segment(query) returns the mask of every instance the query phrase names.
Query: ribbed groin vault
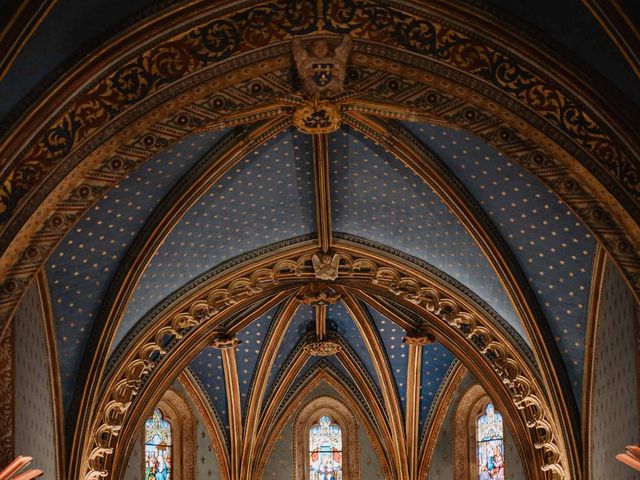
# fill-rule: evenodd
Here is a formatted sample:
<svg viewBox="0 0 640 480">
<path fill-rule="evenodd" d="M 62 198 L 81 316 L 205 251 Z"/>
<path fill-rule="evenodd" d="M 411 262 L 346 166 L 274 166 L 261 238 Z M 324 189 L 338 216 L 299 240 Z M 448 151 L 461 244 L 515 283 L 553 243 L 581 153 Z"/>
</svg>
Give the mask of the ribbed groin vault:
<svg viewBox="0 0 640 480">
<path fill-rule="evenodd" d="M 18 455 L 28 455 L 49 480 L 370 480 L 555 480 L 640 479 L 640 474 L 614 457 L 640 440 L 640 113 L 638 8 L 619 0 L 506 1 L 502 0 L 404 1 L 332 0 L 217 1 L 193 0 L 5 0 L 0 9 L 0 470 Z"/>
</svg>

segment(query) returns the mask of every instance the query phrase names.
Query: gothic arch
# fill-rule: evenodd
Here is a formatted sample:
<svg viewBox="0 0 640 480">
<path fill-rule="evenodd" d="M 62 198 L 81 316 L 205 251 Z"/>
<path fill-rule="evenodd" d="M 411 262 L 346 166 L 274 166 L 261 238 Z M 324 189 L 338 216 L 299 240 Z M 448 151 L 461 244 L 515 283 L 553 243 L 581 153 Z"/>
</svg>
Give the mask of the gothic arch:
<svg viewBox="0 0 640 480">
<path fill-rule="evenodd" d="M 155 409 L 159 409 L 164 419 L 170 422 L 172 429 L 172 446 L 173 450 L 172 461 L 172 475 L 185 480 L 194 480 L 196 476 L 195 464 L 196 460 L 196 444 L 195 419 L 186 399 L 176 391 L 170 389 L 165 392 L 160 400 L 146 416 L 145 420 L 150 417 Z M 141 437 L 143 455 L 140 467 L 143 477 L 145 477 L 144 468 L 145 435 L 143 426 L 142 435 L 135 435 L 134 437 Z"/>
<path fill-rule="evenodd" d="M 143 406 L 155 403 L 158 393 L 172 378 L 172 372 L 180 371 L 201 348 L 215 339 L 221 346 L 232 345 L 231 334 L 293 293 L 303 301 L 313 298 L 318 287 L 342 294 L 348 303 L 352 294 L 361 297 L 394 321 L 401 321 L 388 302 L 397 303 L 417 314 L 440 342 L 461 358 L 476 377 L 484 379 L 487 392 L 499 402 L 499 406 L 514 422 L 514 439 L 524 449 L 526 445 L 536 445 L 524 461 L 532 479 L 544 478 L 542 471 L 548 471 L 556 478 L 566 478 L 576 471 L 571 432 L 559 428 L 558 408 L 527 358 L 509 336 L 469 297 L 432 275 L 386 253 L 341 241 L 333 246 L 342 257 L 341 274 L 334 284 L 316 284 L 310 257 L 316 245 L 303 244 L 286 252 L 256 259 L 211 280 L 166 308 L 141 334 L 116 363 L 103 390 L 102 400 L 95 411 L 95 416 L 84 424 L 87 431 L 94 432 L 81 451 L 90 465 L 85 477 L 92 479 L 112 470 L 113 455 L 119 455 L 118 438 L 127 438 L 139 427 Z M 257 306 L 238 323 L 233 317 L 257 302 Z M 118 436 L 109 434 L 116 428 L 123 428 Z M 356 305 L 347 303 L 350 309 L 357 309 Z M 241 272 L 253 275 L 241 278 Z M 118 478 L 117 469 L 112 472 Z"/>
<path fill-rule="evenodd" d="M 487 405 L 493 401 L 479 384 L 472 384 L 464 393 L 457 404 L 453 419 L 452 431 L 453 469 L 454 478 L 462 480 L 468 480 L 476 479 L 478 470 L 476 439 L 476 421 L 483 413 Z M 512 431 L 513 427 L 511 419 L 507 416 L 503 415 L 505 430 Z M 518 454 L 522 457 L 524 452 L 518 447 Z"/>
</svg>

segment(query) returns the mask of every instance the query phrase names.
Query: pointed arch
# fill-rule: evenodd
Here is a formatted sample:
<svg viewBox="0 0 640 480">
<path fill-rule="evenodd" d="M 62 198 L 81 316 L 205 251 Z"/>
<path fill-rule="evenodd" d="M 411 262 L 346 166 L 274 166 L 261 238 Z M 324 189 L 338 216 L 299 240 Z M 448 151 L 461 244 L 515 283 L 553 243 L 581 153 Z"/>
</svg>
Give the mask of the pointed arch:
<svg viewBox="0 0 640 480">
<path fill-rule="evenodd" d="M 341 401 L 347 405 L 349 412 L 357 417 L 357 423 L 362 426 L 371 441 L 379 463 L 385 474 L 385 478 L 390 478 L 392 470 L 388 451 L 389 445 L 380 439 L 377 427 L 373 423 L 365 408 L 353 395 L 351 391 L 337 375 L 328 368 L 319 368 L 312 373 L 293 393 L 286 406 L 274 421 L 272 430 L 259 459 L 259 464 L 256 472 L 259 479 L 263 473 L 266 463 L 274 446 L 275 440 L 288 421 L 295 416 L 301 418 L 301 414 L 295 414 L 302 410 L 304 401 L 312 391 L 324 382 L 333 388 L 339 393 Z"/>
<path fill-rule="evenodd" d="M 168 458 L 163 468 L 168 468 L 171 479 L 195 480 L 196 476 L 195 468 L 196 464 L 196 443 L 195 419 L 187 400 L 179 393 L 169 388 L 162 396 L 159 402 L 146 414 L 144 425 L 141 430 L 142 452 L 147 451 L 147 445 L 155 444 L 152 438 L 148 438 L 147 429 L 150 423 L 159 415 L 161 424 L 160 430 L 165 431 L 169 429 L 169 436 L 159 439 L 164 444 L 169 443 L 163 447 Z M 143 453 L 141 466 L 142 478 L 147 479 L 148 475 L 145 468 L 147 454 Z"/>
<path fill-rule="evenodd" d="M 380 443 L 379 457 L 384 456 L 384 461 L 380 463 L 389 471 L 393 471 L 394 460 L 391 451 L 393 443 L 391 439 L 391 433 L 387 418 L 386 412 L 377 394 L 373 390 L 371 383 L 365 378 L 357 361 L 350 352 L 347 346 L 343 345 L 342 349 L 336 356 L 353 379 L 355 388 L 362 392 L 362 398 L 357 398 L 349 387 L 329 368 L 315 368 L 309 373 L 301 384 L 290 387 L 301 372 L 310 358 L 306 352 L 301 348 L 296 351 L 283 375 L 274 387 L 274 391 L 262 412 L 259 432 L 257 437 L 259 445 L 258 453 L 254 458 L 264 459 L 269 458 L 267 454 L 274 443 L 273 439 L 267 440 L 274 430 L 272 430 L 273 425 L 281 425 L 290 418 L 290 405 L 298 404 L 304 396 L 319 385 L 322 381 L 326 381 L 340 392 L 343 397 L 350 397 L 353 401 L 352 406 L 359 405 L 359 423 L 365 427 L 370 438 Z"/>
<path fill-rule="evenodd" d="M 229 465 L 229 457 L 220 423 L 215 418 L 210 406 L 197 382 L 187 369 L 180 374 L 179 380 L 192 400 L 195 406 L 204 422 L 205 429 L 211 439 L 213 448 L 220 470 L 222 476 L 222 480 L 230 480 Z"/>
<path fill-rule="evenodd" d="M 555 400 L 546 393 L 545 382 L 521 348 L 496 320 L 477 303 L 470 292 L 463 292 L 448 282 L 442 273 L 436 274 L 389 253 L 342 240 L 336 240 L 334 247 L 341 259 L 338 279 L 326 287 L 344 296 L 357 295 L 381 296 L 415 313 L 423 326 L 432 330 L 437 340 L 464 362 L 466 368 L 483 381 L 483 386 L 514 424 L 514 441 L 528 454 L 523 457 L 528 474 L 534 480 L 542 477 L 544 471 L 551 471 L 555 478 L 565 478 L 573 471 L 572 442 L 571 432 L 560 428 L 561 411 Z M 184 293 L 172 303 L 168 302 L 130 347 L 115 363 L 96 409 L 100 416 L 86 420 L 85 426 L 95 432 L 84 445 L 83 454 L 87 456 L 89 468 L 87 478 L 114 469 L 113 474 L 118 477 L 118 462 L 105 449 L 113 450 L 116 458 L 122 455 L 118 440 L 129 437 L 139 424 L 144 405 L 155 403 L 158 393 L 200 350 L 218 336 L 224 343 L 226 332 L 237 331 L 293 293 L 301 299 L 313 294 L 317 285 L 311 259 L 316 244 L 303 243 L 290 249 L 254 259 L 202 284 L 195 281 L 193 291 Z M 105 434 L 115 427 L 122 428 L 118 436 Z M 141 378 L 145 379 L 132 395 L 131 387 Z M 249 315 L 240 314 L 253 304 L 257 305 Z M 249 277 L 238 277 L 238 271 L 243 271 Z"/>
</svg>

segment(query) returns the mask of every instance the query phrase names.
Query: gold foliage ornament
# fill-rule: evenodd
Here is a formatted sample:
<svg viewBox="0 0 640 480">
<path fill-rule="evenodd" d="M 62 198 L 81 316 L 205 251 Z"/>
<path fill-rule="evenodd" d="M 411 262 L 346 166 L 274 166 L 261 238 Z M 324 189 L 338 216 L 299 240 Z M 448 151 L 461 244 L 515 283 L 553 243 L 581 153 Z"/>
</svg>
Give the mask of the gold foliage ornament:
<svg viewBox="0 0 640 480">
<path fill-rule="evenodd" d="M 299 107 L 294 111 L 293 118 L 293 122 L 296 128 L 301 132 L 307 134 L 326 134 L 334 132 L 340 128 L 341 122 L 341 115 L 339 107 L 327 102 L 314 102 L 308 102 Z"/>
<path fill-rule="evenodd" d="M 320 340 L 316 339 L 307 342 L 303 348 L 304 352 L 311 356 L 317 356 L 322 357 L 334 355 L 338 353 L 342 350 L 342 346 L 338 343 L 331 340 Z"/>
</svg>

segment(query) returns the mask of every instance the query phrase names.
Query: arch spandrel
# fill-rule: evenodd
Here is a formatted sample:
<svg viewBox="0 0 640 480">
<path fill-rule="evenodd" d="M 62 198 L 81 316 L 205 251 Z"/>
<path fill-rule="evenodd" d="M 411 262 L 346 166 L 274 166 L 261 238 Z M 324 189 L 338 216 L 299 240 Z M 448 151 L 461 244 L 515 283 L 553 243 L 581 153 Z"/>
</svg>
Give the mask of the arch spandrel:
<svg viewBox="0 0 640 480">
<path fill-rule="evenodd" d="M 335 247 L 342 257 L 340 274 L 333 288 L 331 283 L 324 285 L 338 293 L 342 290 L 369 292 L 390 298 L 405 305 L 433 325 L 434 331 L 445 346 L 461 357 L 468 360 L 467 365 L 477 377 L 486 378 L 493 398 L 505 398 L 503 408 L 512 416 L 517 427 L 517 439 L 525 445 L 536 445 L 536 452 L 531 452 L 529 468 L 533 478 L 540 478 L 542 469 L 551 473 L 553 478 L 578 478 L 579 474 L 574 464 L 571 433 L 560 428 L 557 418 L 558 408 L 550 399 L 534 368 L 520 351 L 471 301 L 436 279 L 386 254 L 337 242 Z M 289 292 L 297 292 L 298 298 L 316 298 L 318 289 L 310 260 L 311 251 L 301 250 L 295 256 L 262 263 L 263 269 L 247 269 L 260 274 L 246 280 L 237 277 L 229 283 L 212 283 L 181 300 L 155 320 L 114 367 L 109 381 L 104 390 L 104 397 L 89 424 L 96 437 L 82 448 L 89 467 L 84 476 L 90 479 L 112 469 L 113 455 L 108 451 L 119 452 L 118 438 L 128 438 L 128 431 L 137 421 L 143 406 L 153 401 L 163 382 L 171 378 L 170 371 L 180 371 L 197 351 L 216 334 L 216 327 L 230 312 L 240 310 L 257 299 L 280 291 L 277 303 Z M 158 345 L 160 332 L 174 336 L 174 341 L 164 348 Z M 144 380 L 134 395 L 130 387 L 139 383 L 137 379 Z M 121 426 L 122 430 L 117 437 L 107 433 Z M 154 353 L 164 349 L 160 362 Z M 201 317 L 197 312 L 205 309 L 207 313 Z M 190 320 L 178 326 L 175 321 Z M 103 414 L 105 408 L 113 414 Z"/>
</svg>

